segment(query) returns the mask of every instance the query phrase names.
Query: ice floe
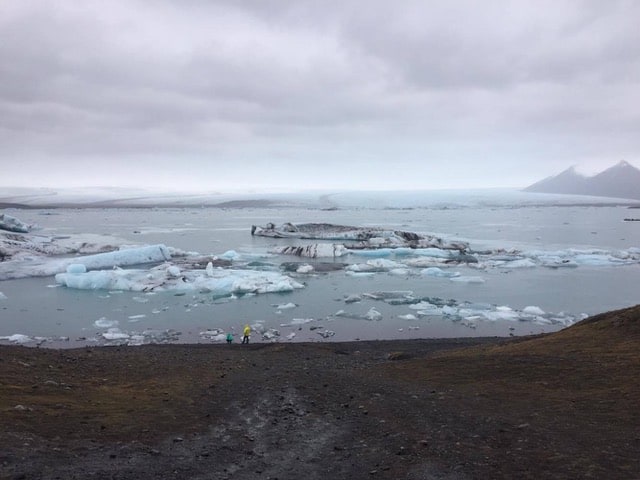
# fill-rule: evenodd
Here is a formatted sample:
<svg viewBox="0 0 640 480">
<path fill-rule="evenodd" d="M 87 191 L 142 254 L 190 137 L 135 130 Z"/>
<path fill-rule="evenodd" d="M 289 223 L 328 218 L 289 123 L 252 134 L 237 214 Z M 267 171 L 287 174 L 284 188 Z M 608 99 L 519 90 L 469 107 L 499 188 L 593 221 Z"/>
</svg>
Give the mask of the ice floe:
<svg viewBox="0 0 640 480">
<path fill-rule="evenodd" d="M 70 288 L 93 290 L 101 289 L 108 290 L 118 290 L 144 292 L 153 291 L 194 291 L 210 293 L 215 296 L 224 296 L 236 294 L 288 292 L 305 286 L 289 277 L 276 272 L 255 271 L 251 270 L 218 269 L 211 273 L 204 270 L 183 271 L 180 276 L 175 276 L 171 267 L 166 268 L 161 266 L 150 270 L 122 269 L 89 271 L 85 273 L 60 273 L 55 276 L 56 282 Z"/>
<path fill-rule="evenodd" d="M 265 226 L 252 226 L 251 231 L 252 235 L 276 238 L 295 238 L 299 239 L 338 240 L 348 242 L 347 248 L 353 249 L 410 247 L 415 248 L 438 247 L 438 248 L 465 251 L 469 246 L 464 242 L 449 242 L 437 236 L 397 230 L 391 230 L 374 227 L 359 227 L 321 223 L 310 223 L 298 224 L 286 223 L 279 226 L 270 223 Z"/>
<path fill-rule="evenodd" d="M 102 317 L 94 322 L 94 326 L 100 328 L 109 328 L 117 326 L 119 322 L 116 320 L 110 320 L 105 317 Z"/>
<path fill-rule="evenodd" d="M 286 310 L 296 308 L 298 305 L 294 303 L 290 302 L 289 302 L 285 304 L 275 304 L 271 306 L 274 306 L 276 309 L 281 310 Z"/>
<path fill-rule="evenodd" d="M 0 230 L 2 230 L 19 233 L 27 233 L 31 230 L 33 226 L 27 224 L 12 216 L 5 214 L 0 213 Z"/>
</svg>

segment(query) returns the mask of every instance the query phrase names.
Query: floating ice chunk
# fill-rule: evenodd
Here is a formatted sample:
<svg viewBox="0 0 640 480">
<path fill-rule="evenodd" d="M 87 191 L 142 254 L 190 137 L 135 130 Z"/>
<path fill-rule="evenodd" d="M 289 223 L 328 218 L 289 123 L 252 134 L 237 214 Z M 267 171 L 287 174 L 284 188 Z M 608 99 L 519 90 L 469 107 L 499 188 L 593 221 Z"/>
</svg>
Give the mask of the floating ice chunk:
<svg viewBox="0 0 640 480">
<path fill-rule="evenodd" d="M 120 323 L 116 320 L 109 320 L 105 317 L 101 317 L 101 318 L 97 320 L 94 322 L 94 326 L 100 328 L 109 328 L 114 327 Z"/>
<path fill-rule="evenodd" d="M 199 332 L 199 336 L 207 340 L 218 342 L 226 341 L 226 334 L 222 330 L 218 329 L 207 329 L 207 331 Z"/>
<path fill-rule="evenodd" d="M 172 265 L 167 268 L 167 275 L 170 277 L 179 277 L 181 274 L 180 268 L 179 268 L 176 266 Z"/>
<path fill-rule="evenodd" d="M 219 257 L 225 260 L 236 261 L 240 259 L 241 255 L 237 252 L 234 250 L 229 250 L 227 251 L 221 255 Z"/>
<path fill-rule="evenodd" d="M 519 314 L 511 308 L 507 306 L 497 306 L 494 311 L 486 311 L 481 313 L 486 319 L 494 321 L 499 320 L 503 320 L 514 321 L 519 319 Z"/>
<path fill-rule="evenodd" d="M 457 277 L 453 277 L 449 280 L 453 282 L 463 283 L 474 284 L 478 284 L 485 283 L 485 282 L 484 278 L 477 276 L 461 276 Z"/>
<path fill-rule="evenodd" d="M 368 272 L 373 273 L 379 270 L 377 268 L 367 264 L 351 264 L 353 265 L 348 265 L 345 269 L 347 272 L 347 274 L 358 273 L 363 273 Z"/>
<path fill-rule="evenodd" d="M 437 306 L 430 303 L 426 301 L 420 301 L 420 302 L 410 305 L 409 306 L 410 309 L 419 310 L 425 310 L 429 309 L 434 308 L 434 307 L 439 309 Z"/>
<path fill-rule="evenodd" d="M 288 340 L 293 340 L 295 338 L 296 334 L 295 332 L 292 332 L 290 333 L 286 336 L 287 341 Z"/>
<path fill-rule="evenodd" d="M 150 263 L 158 263 L 170 260 L 171 256 L 169 248 L 163 245 L 151 245 L 153 246 L 123 248 L 119 250 L 105 253 L 60 259 L 61 258 L 50 258 L 40 255 L 41 250 L 52 254 L 42 243 L 36 244 L 31 241 L 30 249 L 40 253 L 31 256 L 22 255 L 18 260 L 16 256 L 10 261 L 0 262 L 0 279 L 6 279 L 53 275 L 64 272 L 69 265 L 76 264 L 83 264 L 87 270 L 110 269 L 119 266 L 129 266 Z M 61 253 L 69 253 L 69 250 L 62 249 Z M 78 248 L 70 251 L 77 252 Z"/>
<path fill-rule="evenodd" d="M 323 331 L 319 331 L 315 332 L 317 333 L 324 338 L 329 338 L 335 336 L 335 332 L 330 330 L 321 330 Z"/>
<path fill-rule="evenodd" d="M 316 320 L 312 318 L 294 318 L 288 323 L 283 323 L 279 325 L 282 327 L 289 327 L 298 326 L 313 322 Z"/>
<path fill-rule="evenodd" d="M 185 291 L 208 291 L 217 296 L 227 296 L 233 294 L 270 293 L 275 292 L 286 292 L 305 287 L 291 278 L 275 272 L 244 270 L 221 269 L 214 272 L 214 277 L 209 277 L 201 271 L 184 271 L 180 278 L 169 277 L 165 270 L 156 270 L 151 275 L 148 271 L 119 269 L 108 271 L 92 271 L 82 274 L 56 274 L 56 282 L 70 288 L 85 289 L 102 289 L 140 291 L 147 291 L 154 290 L 159 291 L 176 290 L 183 295 Z"/>
<path fill-rule="evenodd" d="M 77 274 L 86 273 L 87 269 L 85 265 L 84 264 L 74 263 L 75 264 L 68 265 L 66 269 L 66 273 L 73 274 Z"/>
<path fill-rule="evenodd" d="M 300 266 L 296 269 L 296 273 L 302 274 L 306 274 L 310 273 L 314 271 L 314 267 L 313 266 L 308 264 L 305 264 Z"/>
<path fill-rule="evenodd" d="M 545 313 L 540 307 L 534 306 L 527 306 L 521 311 L 524 313 L 530 315 L 537 315 L 541 316 L 546 314 Z"/>
<path fill-rule="evenodd" d="M 367 265 L 369 265 L 375 268 L 382 270 L 389 270 L 389 269 L 405 267 L 405 265 L 401 263 L 386 259 L 380 258 L 378 259 L 373 259 L 366 261 Z"/>
<path fill-rule="evenodd" d="M 372 308 L 365 314 L 365 318 L 368 320 L 374 321 L 378 321 L 382 319 L 382 314 L 374 308 Z"/>
<path fill-rule="evenodd" d="M 518 260 L 514 260 L 509 262 L 506 262 L 503 266 L 506 268 L 510 268 L 514 269 L 521 268 L 533 268 L 537 266 L 535 262 L 533 260 L 529 259 L 522 259 Z"/>
<path fill-rule="evenodd" d="M 437 248 L 424 248 L 420 249 L 415 249 L 413 253 L 416 255 L 429 257 L 438 258 L 448 259 L 452 257 L 452 252 L 449 250 L 445 250 Z"/>
<path fill-rule="evenodd" d="M 27 224 L 12 216 L 5 214 L 0 214 L 0 230 L 3 230 L 20 233 L 27 233 L 31 230 L 32 226 Z"/>
<path fill-rule="evenodd" d="M 371 277 L 375 276 L 375 272 L 360 272 L 348 271 L 347 270 L 346 275 L 354 277 Z"/>
<path fill-rule="evenodd" d="M 410 272 L 408 269 L 404 268 L 396 268 L 389 270 L 389 272 L 387 272 L 391 275 L 398 276 L 405 276 L 410 274 Z"/>
<path fill-rule="evenodd" d="M 417 318 L 415 315 L 411 314 L 408 314 L 404 315 L 398 315 L 398 318 L 405 320 L 414 321 L 412 320 L 417 320 Z"/>
<path fill-rule="evenodd" d="M 70 288 L 83 289 L 110 289 L 129 290 L 131 286 L 132 281 L 124 276 L 124 274 L 118 271 L 93 271 L 82 274 L 77 273 L 71 274 L 64 273 L 56 275 L 56 282 L 64 285 Z"/>
<path fill-rule="evenodd" d="M 285 310 L 295 308 L 299 305 L 296 304 L 291 302 L 284 304 L 277 304 L 271 305 L 277 308 L 279 310 Z"/>
<path fill-rule="evenodd" d="M 423 275 L 437 277 L 443 277 L 448 278 L 459 277 L 461 273 L 455 272 L 447 271 L 437 267 L 430 267 L 422 270 L 421 273 Z"/>
<path fill-rule="evenodd" d="M 0 292 L 0 300 L 6 300 L 8 297 L 2 292 Z"/>
<path fill-rule="evenodd" d="M 2 336 L 1 335 L 0 340 L 4 340 L 17 344 L 23 344 L 28 343 L 33 341 L 35 340 L 31 337 L 23 334 L 12 334 L 14 335 L 6 336 Z"/>
<path fill-rule="evenodd" d="M 362 295 L 352 294 L 346 297 L 344 301 L 346 302 L 344 303 L 351 303 L 360 302 L 362 299 Z"/>
<path fill-rule="evenodd" d="M 101 334 L 106 340 L 125 340 L 130 338 L 129 334 L 121 331 L 120 329 L 116 328 L 109 328 L 108 331 Z"/>
<path fill-rule="evenodd" d="M 579 254 L 574 257 L 575 262 L 580 265 L 597 266 L 611 266 L 627 264 L 628 262 L 622 259 L 613 257 L 614 256 L 603 254 Z"/>
<path fill-rule="evenodd" d="M 388 271 L 394 269 L 405 269 L 405 265 L 401 263 L 393 261 L 386 259 L 379 258 L 375 259 L 369 260 L 364 264 L 355 264 L 347 266 L 346 269 L 347 271 L 358 272 L 375 272 Z"/>
<path fill-rule="evenodd" d="M 72 263 L 79 263 L 84 264 L 87 270 L 94 270 L 102 268 L 112 268 L 116 266 L 127 266 L 166 261 L 170 260 L 171 256 L 168 247 L 160 244 L 150 246 L 125 248 L 116 251 L 74 258 Z"/>
<path fill-rule="evenodd" d="M 214 275 L 214 270 L 213 263 L 209 261 L 206 267 L 206 275 L 209 277 L 213 277 Z"/>
<path fill-rule="evenodd" d="M 380 291 L 370 292 L 364 293 L 364 296 L 376 300 L 383 300 L 401 298 L 413 298 L 413 291 L 407 290 L 393 290 L 391 291 Z"/>
<path fill-rule="evenodd" d="M 132 334 L 129 338 L 127 342 L 128 345 L 133 346 L 140 346 L 144 344 L 145 344 L 146 338 L 144 335 L 140 334 Z"/>
<path fill-rule="evenodd" d="M 433 257 L 421 257 L 415 258 L 407 259 L 404 263 L 410 267 L 421 268 L 444 265 L 448 263 L 446 259 Z"/>
<path fill-rule="evenodd" d="M 543 257 L 539 257 L 539 260 L 543 266 L 551 268 L 574 268 L 578 267 L 578 263 L 573 260 L 563 258 L 554 256 L 545 256 Z"/>
<path fill-rule="evenodd" d="M 441 308 L 441 313 L 444 315 L 452 316 L 458 314 L 458 309 L 454 307 L 447 305 L 446 305 Z"/>
<path fill-rule="evenodd" d="M 146 315 L 144 314 L 137 314 L 139 315 L 134 315 L 128 316 L 128 319 L 133 322 L 133 321 L 137 321 L 141 319 L 146 318 Z"/>
<path fill-rule="evenodd" d="M 276 339 L 280 337 L 280 333 L 277 329 L 270 328 L 262 332 L 262 338 L 269 341 L 273 341 L 278 340 Z"/>
</svg>

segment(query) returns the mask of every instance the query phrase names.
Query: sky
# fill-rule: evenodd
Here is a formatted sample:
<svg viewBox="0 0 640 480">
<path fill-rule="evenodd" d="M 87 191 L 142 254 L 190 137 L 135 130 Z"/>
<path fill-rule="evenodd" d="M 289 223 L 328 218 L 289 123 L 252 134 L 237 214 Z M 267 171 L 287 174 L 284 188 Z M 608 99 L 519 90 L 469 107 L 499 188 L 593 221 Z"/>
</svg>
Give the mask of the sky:
<svg viewBox="0 0 640 480">
<path fill-rule="evenodd" d="M 314 189 L 361 190 L 522 187 L 575 165 L 585 173 L 595 173 L 623 160 L 640 166 L 640 1 L 595 0 L 467 1 L 309 0 L 1 0 L 0 13 L 0 186 L 48 187 L 111 186 L 187 191 L 280 191 Z"/>
</svg>

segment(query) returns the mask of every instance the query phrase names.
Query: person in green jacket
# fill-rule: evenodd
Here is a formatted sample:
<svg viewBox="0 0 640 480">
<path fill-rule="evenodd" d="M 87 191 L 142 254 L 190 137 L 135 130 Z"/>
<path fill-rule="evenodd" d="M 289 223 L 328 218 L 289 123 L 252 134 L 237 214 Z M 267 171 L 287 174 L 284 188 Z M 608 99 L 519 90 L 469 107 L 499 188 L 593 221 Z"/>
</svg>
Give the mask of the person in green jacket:
<svg viewBox="0 0 640 480">
<path fill-rule="evenodd" d="M 242 344 L 247 344 L 250 342 L 249 341 L 251 330 L 250 326 L 248 324 L 246 325 L 245 326 L 243 332 Z"/>
</svg>

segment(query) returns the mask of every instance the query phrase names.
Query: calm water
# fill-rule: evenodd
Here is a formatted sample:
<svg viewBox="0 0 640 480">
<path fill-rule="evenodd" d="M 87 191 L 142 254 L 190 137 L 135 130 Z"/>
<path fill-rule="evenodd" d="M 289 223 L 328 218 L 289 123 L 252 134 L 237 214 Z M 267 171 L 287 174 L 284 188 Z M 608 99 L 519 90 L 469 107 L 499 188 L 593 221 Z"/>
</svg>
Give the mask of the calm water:
<svg viewBox="0 0 640 480">
<path fill-rule="evenodd" d="M 327 341 L 318 332 L 336 332 L 329 340 L 527 334 L 560 329 L 562 325 L 540 325 L 532 322 L 477 321 L 474 328 L 446 317 L 426 317 L 409 320 L 398 317 L 416 312 L 403 305 L 394 305 L 366 298 L 359 303 L 345 304 L 346 295 L 379 291 L 408 290 L 415 295 L 507 306 L 516 309 L 534 305 L 547 312 L 565 312 L 573 315 L 592 314 L 639 303 L 638 284 L 640 268 L 637 264 L 624 266 L 582 266 L 570 269 L 527 268 L 523 269 L 490 269 L 482 272 L 462 266 L 454 268 L 463 275 L 483 275 L 485 284 L 454 283 L 440 278 L 379 273 L 369 278 L 353 277 L 342 271 L 299 278 L 307 287 L 291 293 L 248 296 L 238 299 L 215 299 L 200 293 L 177 296 L 170 292 L 148 295 L 132 292 L 80 291 L 55 286 L 54 278 L 39 278 L 0 282 L 0 291 L 7 297 L 0 301 L 0 336 L 19 334 L 47 337 L 70 337 L 68 342 L 49 341 L 45 345 L 77 346 L 97 339 L 102 343 L 103 322 L 111 322 L 124 332 L 176 330 L 169 336 L 179 342 L 207 342 L 200 332 L 209 329 L 240 332 L 245 322 L 279 330 L 279 341 Z M 40 224 L 45 235 L 78 235 L 90 233 L 118 237 L 120 243 L 161 244 L 204 254 L 221 254 L 231 249 L 241 253 L 267 253 L 272 246 L 293 242 L 250 236 L 251 224 L 323 222 L 363 226 L 372 225 L 407 230 L 466 240 L 474 250 L 493 249 L 554 250 L 598 248 L 610 251 L 640 246 L 640 224 L 622 220 L 632 214 L 623 206 L 563 206 L 533 205 L 507 199 L 502 202 L 466 197 L 467 202 L 451 201 L 451 197 L 431 198 L 418 208 L 407 208 L 409 203 L 420 204 L 415 198 L 395 197 L 395 202 L 361 199 L 358 207 L 348 195 L 330 199 L 341 208 L 329 211 L 311 207 L 228 209 L 208 208 L 15 210 L 8 212 L 26 222 Z M 336 312 L 343 310 L 353 317 L 365 315 L 372 307 L 382 314 L 381 320 L 335 317 Z M 294 257 L 264 259 L 275 266 L 284 261 L 302 261 Z M 349 256 L 338 261 L 362 264 L 366 259 Z M 279 309 L 275 306 L 295 302 L 296 308 Z"/>
</svg>

